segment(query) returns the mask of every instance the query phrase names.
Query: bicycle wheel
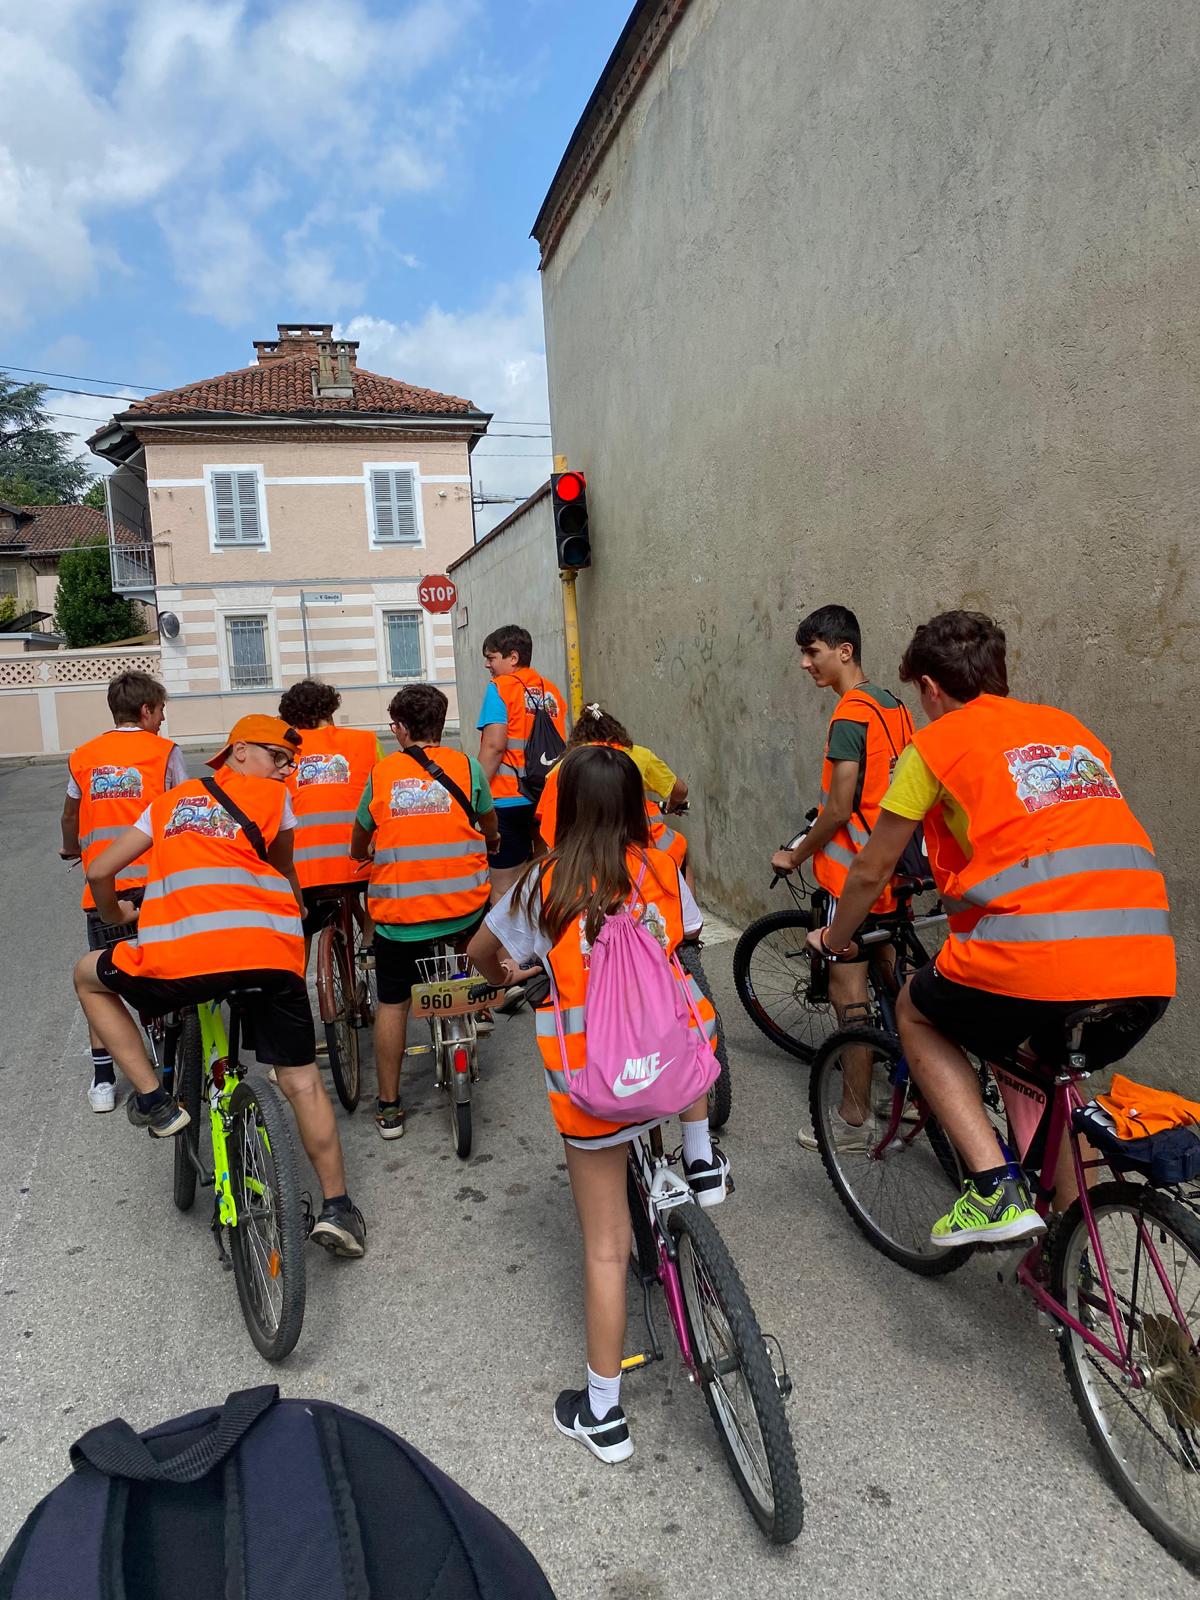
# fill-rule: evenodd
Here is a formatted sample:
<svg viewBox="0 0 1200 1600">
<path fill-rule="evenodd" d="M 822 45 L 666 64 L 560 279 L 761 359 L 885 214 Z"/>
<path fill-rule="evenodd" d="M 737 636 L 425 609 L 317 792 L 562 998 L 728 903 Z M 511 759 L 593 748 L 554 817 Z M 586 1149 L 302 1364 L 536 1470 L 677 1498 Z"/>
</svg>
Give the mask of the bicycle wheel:
<svg viewBox="0 0 1200 1600">
<path fill-rule="evenodd" d="M 197 1168 L 200 1140 L 200 1124 L 204 1068 L 200 1022 L 194 1008 L 184 1016 L 181 1034 L 176 1047 L 175 1093 L 178 1101 L 189 1113 L 191 1123 L 173 1140 L 173 1197 L 175 1206 L 182 1211 L 188 1211 L 194 1203 L 197 1180 Z"/>
<path fill-rule="evenodd" d="M 961 1267 L 972 1252 L 971 1246 L 945 1250 L 931 1244 L 931 1224 L 950 1207 L 959 1192 L 961 1170 L 956 1151 L 932 1117 L 923 1126 L 904 1120 L 885 1150 L 879 1151 L 899 1086 L 891 1081 L 902 1054 L 896 1038 L 878 1029 L 860 1027 L 840 1030 L 824 1041 L 810 1076 L 810 1112 L 823 1165 L 846 1211 L 872 1245 L 897 1263 L 920 1275 L 939 1276 Z M 836 1146 L 831 1115 L 844 1101 L 862 1103 L 864 1079 L 869 1133 L 860 1149 Z M 844 1088 L 847 1068 L 851 1075 L 851 1089 Z"/>
<path fill-rule="evenodd" d="M 347 1112 L 352 1113 L 358 1105 L 360 1094 L 359 1052 L 356 1009 L 357 1005 L 356 976 L 352 969 L 344 935 L 340 927 L 328 923 L 320 932 L 318 944 L 317 980 L 330 1066 L 337 1095 Z"/>
<path fill-rule="evenodd" d="M 696 982 L 701 991 L 712 1006 L 716 1017 L 715 1052 L 720 1070 L 708 1092 L 709 1127 L 715 1131 L 725 1126 L 730 1114 L 732 1103 L 732 1091 L 730 1070 L 723 1028 L 715 999 L 701 960 L 700 947 L 693 943 L 683 942 L 679 947 L 677 953 L 682 966 Z"/>
<path fill-rule="evenodd" d="M 245 1079 L 237 1086 L 230 1102 L 228 1138 L 231 1183 L 238 1222 L 229 1229 L 229 1240 L 239 1300 L 251 1339 L 266 1360 L 281 1360 L 294 1348 L 302 1327 L 306 1294 L 302 1200 L 290 1124 L 282 1095 L 268 1081 Z"/>
<path fill-rule="evenodd" d="M 802 1061 L 811 1063 L 822 1040 L 836 1024 L 836 1016 L 828 997 L 827 984 L 816 981 L 804 946 L 810 927 L 810 916 L 801 910 L 786 910 L 762 916 L 750 925 L 740 937 L 734 953 L 734 980 L 738 996 L 752 1021 L 776 1045 Z"/>
<path fill-rule="evenodd" d="M 1144 1378 L 1138 1388 L 1068 1325 L 1058 1343 L 1072 1399 L 1115 1491 L 1143 1525 L 1190 1570 L 1200 1573 L 1200 1219 L 1184 1205 L 1147 1187 L 1109 1181 L 1090 1190 L 1090 1204 L 1112 1290 L 1121 1311 L 1131 1357 Z M 1077 1199 L 1058 1227 L 1051 1263 L 1051 1292 L 1070 1314 L 1111 1346 L 1114 1341 L 1111 1320 L 1081 1205 Z"/>
<path fill-rule="evenodd" d="M 667 1226 L 675 1242 L 689 1336 L 697 1364 L 697 1375 L 734 1479 L 759 1525 L 774 1543 L 789 1543 L 799 1535 L 803 1524 L 803 1500 L 794 1447 L 780 1391 L 763 1336 L 733 1260 L 714 1226 L 698 1205 L 688 1202 L 667 1211 Z"/>
</svg>

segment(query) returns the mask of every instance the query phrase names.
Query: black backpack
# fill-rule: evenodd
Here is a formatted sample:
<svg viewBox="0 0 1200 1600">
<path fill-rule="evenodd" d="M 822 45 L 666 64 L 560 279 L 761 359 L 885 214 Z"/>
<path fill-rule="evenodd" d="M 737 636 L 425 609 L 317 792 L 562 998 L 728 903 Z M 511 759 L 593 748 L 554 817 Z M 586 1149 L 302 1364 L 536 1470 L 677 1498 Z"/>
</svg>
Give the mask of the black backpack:
<svg viewBox="0 0 1200 1600">
<path fill-rule="evenodd" d="M 553 1592 L 532 1554 L 508 1528 L 405 1441 L 372 1420 L 327 1402 L 281 1399 L 274 1385 L 232 1393 L 222 1408 L 196 1411 L 139 1434 L 119 1418 L 92 1430 L 71 1447 L 72 1473 L 33 1509 L 0 1566 L 0 1600 L 404 1600 L 554 1600 Z"/>
<path fill-rule="evenodd" d="M 567 747 L 553 720 L 546 703 L 546 694 L 544 687 L 536 699 L 533 691 L 526 691 L 526 706 L 534 705 L 533 720 L 525 743 L 523 776 L 518 780 L 518 787 L 526 799 L 536 804 L 541 798 L 548 772 L 564 755 Z"/>
</svg>

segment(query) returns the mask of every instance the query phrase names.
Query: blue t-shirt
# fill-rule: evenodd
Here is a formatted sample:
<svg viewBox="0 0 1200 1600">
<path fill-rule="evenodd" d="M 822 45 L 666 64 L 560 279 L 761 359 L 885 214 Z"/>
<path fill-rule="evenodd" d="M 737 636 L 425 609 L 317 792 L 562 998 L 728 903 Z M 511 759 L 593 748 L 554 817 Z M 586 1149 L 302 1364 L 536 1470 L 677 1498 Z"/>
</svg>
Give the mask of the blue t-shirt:
<svg viewBox="0 0 1200 1600">
<path fill-rule="evenodd" d="M 488 683 L 476 728 L 482 730 L 487 726 L 499 724 L 508 727 L 508 713 L 506 705 L 493 680 Z M 500 808 L 532 804 L 523 796 L 515 796 L 495 799 L 495 807 Z"/>
</svg>

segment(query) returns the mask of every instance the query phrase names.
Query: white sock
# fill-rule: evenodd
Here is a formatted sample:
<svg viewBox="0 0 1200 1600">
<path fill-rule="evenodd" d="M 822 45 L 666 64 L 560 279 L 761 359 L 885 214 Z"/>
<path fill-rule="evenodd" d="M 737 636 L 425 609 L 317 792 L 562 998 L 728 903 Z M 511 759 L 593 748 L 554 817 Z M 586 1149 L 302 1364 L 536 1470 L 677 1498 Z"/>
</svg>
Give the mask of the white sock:
<svg viewBox="0 0 1200 1600">
<path fill-rule="evenodd" d="M 607 1377 L 596 1374 L 588 1364 L 587 1375 L 588 1405 L 593 1415 L 598 1421 L 603 1419 L 614 1406 L 618 1406 L 621 1380 L 620 1371 L 615 1377 Z"/>
<path fill-rule="evenodd" d="M 698 1161 L 710 1162 L 712 1158 L 712 1146 L 708 1118 L 696 1121 L 682 1121 L 683 1158 L 685 1165 L 690 1165 Z"/>
</svg>

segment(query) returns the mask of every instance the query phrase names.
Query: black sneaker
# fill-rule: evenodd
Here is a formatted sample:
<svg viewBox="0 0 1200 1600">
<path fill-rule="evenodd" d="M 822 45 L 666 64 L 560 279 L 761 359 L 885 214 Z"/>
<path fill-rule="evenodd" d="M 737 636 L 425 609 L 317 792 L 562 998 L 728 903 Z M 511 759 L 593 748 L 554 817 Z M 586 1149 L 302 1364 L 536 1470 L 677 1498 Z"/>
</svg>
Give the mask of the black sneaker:
<svg viewBox="0 0 1200 1600">
<path fill-rule="evenodd" d="M 733 1189 L 728 1158 L 714 1139 L 712 1149 L 712 1158 L 708 1161 L 701 1160 L 684 1164 L 684 1176 L 698 1204 L 706 1209 L 720 1204 Z"/>
<path fill-rule="evenodd" d="M 610 1409 L 603 1419 L 595 1419 L 588 1404 L 588 1392 L 585 1388 L 577 1391 L 563 1391 L 557 1398 L 554 1410 L 555 1426 L 563 1435 L 579 1439 L 602 1463 L 616 1464 L 629 1458 L 634 1453 L 624 1410 L 618 1405 Z"/>
<path fill-rule="evenodd" d="M 525 986 L 521 984 L 515 984 L 507 988 L 502 999 L 493 1007 L 494 1011 L 505 1016 L 516 1015 L 524 1005 L 526 996 Z"/>
<path fill-rule="evenodd" d="M 139 1110 L 136 1093 L 131 1093 L 127 1101 L 127 1118 L 134 1127 L 147 1128 L 152 1137 L 165 1138 L 176 1136 L 191 1123 L 191 1117 L 187 1110 L 168 1096 L 164 1097 L 148 1111 Z"/>
<path fill-rule="evenodd" d="M 326 1202 L 310 1234 L 311 1240 L 334 1255 L 350 1258 L 360 1258 L 365 1254 L 366 1238 L 365 1222 L 359 1209 L 352 1205 L 335 1206 Z"/>
</svg>

